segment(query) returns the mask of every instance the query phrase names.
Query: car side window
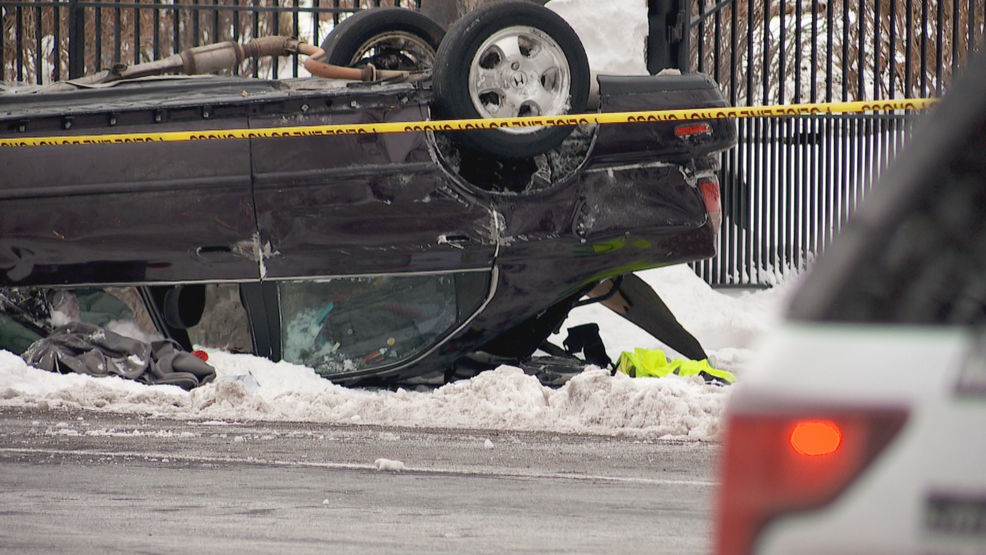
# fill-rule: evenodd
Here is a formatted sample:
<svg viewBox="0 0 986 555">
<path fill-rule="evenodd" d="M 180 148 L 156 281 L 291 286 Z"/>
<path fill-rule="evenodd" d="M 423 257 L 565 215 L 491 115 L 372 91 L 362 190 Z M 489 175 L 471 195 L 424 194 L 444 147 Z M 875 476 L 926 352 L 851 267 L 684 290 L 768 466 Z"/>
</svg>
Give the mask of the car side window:
<svg viewBox="0 0 986 555">
<path fill-rule="evenodd" d="M 75 321 L 96 325 L 125 336 L 144 341 L 151 341 L 163 338 L 153 323 L 135 287 L 93 287 L 66 289 L 26 287 L 0 290 L 0 313 L 6 314 L 0 332 L 3 337 L 18 337 L 14 340 L 0 342 L 0 347 L 20 353 L 29 346 L 28 338 L 39 339 L 55 328 Z"/>
<path fill-rule="evenodd" d="M 137 292 L 134 287 L 62 289 L 51 291 L 48 296 L 51 309 L 51 325 L 58 326 L 73 321 L 80 321 L 102 327 L 131 327 L 134 331 L 124 329 L 117 332 L 124 335 L 141 339 L 146 339 L 142 335 L 157 333 Z"/>
<path fill-rule="evenodd" d="M 337 373 L 388 366 L 409 359 L 441 338 L 474 308 L 479 302 L 458 298 L 456 275 L 354 278 L 315 282 L 284 282 L 279 285 L 283 355 L 285 360 L 314 368 L 319 374 L 330 377 Z"/>
<path fill-rule="evenodd" d="M 201 347 L 208 347 L 241 353 L 253 353 L 253 348 L 248 317 L 240 297 L 239 284 L 222 284 L 205 284 L 204 309 L 200 320 L 186 330 L 193 345 Z"/>
</svg>

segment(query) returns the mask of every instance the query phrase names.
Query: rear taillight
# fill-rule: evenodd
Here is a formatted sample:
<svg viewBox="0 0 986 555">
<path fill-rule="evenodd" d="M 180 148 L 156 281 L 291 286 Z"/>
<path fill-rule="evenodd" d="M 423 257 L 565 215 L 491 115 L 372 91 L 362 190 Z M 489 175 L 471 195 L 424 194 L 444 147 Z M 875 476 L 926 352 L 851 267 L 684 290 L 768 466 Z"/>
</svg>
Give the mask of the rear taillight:
<svg viewBox="0 0 986 555">
<path fill-rule="evenodd" d="M 805 412 L 803 417 L 768 415 L 735 415 L 728 420 L 722 465 L 724 476 L 719 495 L 716 537 L 716 555 L 747 555 L 751 553 L 758 534 L 768 521 L 789 512 L 807 510 L 823 506 L 835 499 L 876 457 L 900 430 L 906 419 L 906 410 L 892 409 Z"/>
<path fill-rule="evenodd" d="M 715 178 L 707 179 L 699 180 L 699 185 L 712 226 L 716 232 L 720 231 L 722 218 L 721 213 L 721 202 L 718 182 Z"/>
</svg>

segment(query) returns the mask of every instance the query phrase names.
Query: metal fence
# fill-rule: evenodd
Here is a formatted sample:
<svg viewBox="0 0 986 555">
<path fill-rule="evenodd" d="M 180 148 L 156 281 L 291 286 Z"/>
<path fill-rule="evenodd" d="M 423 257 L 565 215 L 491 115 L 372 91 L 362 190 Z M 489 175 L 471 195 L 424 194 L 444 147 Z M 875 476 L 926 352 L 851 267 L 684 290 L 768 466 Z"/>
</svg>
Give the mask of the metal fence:
<svg viewBox="0 0 986 555">
<path fill-rule="evenodd" d="M 683 61 L 684 70 L 708 73 L 719 83 L 726 98 L 735 106 L 926 97 L 943 95 L 968 59 L 983 47 L 986 2 L 979 0 L 691 0 L 687 60 Z M 713 285 L 768 285 L 792 271 L 803 269 L 833 238 L 861 198 L 906 141 L 919 114 L 826 116 L 799 118 L 756 118 L 738 121 L 739 145 L 724 156 L 721 176 L 725 219 L 717 258 L 693 266 Z"/>
<path fill-rule="evenodd" d="M 160 59 L 195 46 L 228 40 L 240 41 L 267 35 L 292 35 L 318 45 L 341 15 L 365 8 L 396 5 L 419 9 L 421 0 L 58 0 L 49 1 L 0 0 L 0 16 L 2 35 L 0 43 L 0 80 L 30 82 L 41 84 L 84 75 L 121 63 L 132 64 Z M 285 63 L 284 59 L 267 60 L 259 64 L 247 59 L 236 72 L 267 77 L 298 76 L 299 66 L 296 56 Z"/>
<path fill-rule="evenodd" d="M 721 181 L 725 219 L 717 257 L 694 266 L 706 280 L 715 285 L 769 285 L 781 280 L 786 274 L 803 269 L 831 240 L 853 212 L 875 179 L 903 146 L 920 116 L 916 114 L 828 115 L 782 118 L 751 118 L 738 121 L 739 141 L 737 147 L 724 155 Z"/>
</svg>

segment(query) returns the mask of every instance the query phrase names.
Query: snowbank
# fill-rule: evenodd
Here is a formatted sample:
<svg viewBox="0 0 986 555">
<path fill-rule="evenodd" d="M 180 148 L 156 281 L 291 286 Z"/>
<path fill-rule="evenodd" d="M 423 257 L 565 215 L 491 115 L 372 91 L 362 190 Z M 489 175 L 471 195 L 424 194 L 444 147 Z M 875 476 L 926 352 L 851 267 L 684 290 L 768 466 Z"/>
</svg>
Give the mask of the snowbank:
<svg viewBox="0 0 986 555">
<path fill-rule="evenodd" d="M 146 386 L 120 379 L 54 374 L 28 367 L 14 355 L 0 351 L 0 407 L 27 407 L 85 409 L 175 418 L 233 421 L 254 420 L 349 424 L 636 435 L 671 438 L 710 439 L 717 435 L 718 419 L 728 390 L 705 384 L 698 378 L 634 379 L 591 367 L 560 389 L 547 388 L 518 368 L 504 367 L 430 391 L 347 389 L 320 378 L 308 368 L 246 355 L 212 352 L 209 359 L 218 368 L 219 380 L 188 393 L 172 386 Z M 246 371 L 254 379 L 249 384 L 231 378 L 240 376 Z"/>
</svg>

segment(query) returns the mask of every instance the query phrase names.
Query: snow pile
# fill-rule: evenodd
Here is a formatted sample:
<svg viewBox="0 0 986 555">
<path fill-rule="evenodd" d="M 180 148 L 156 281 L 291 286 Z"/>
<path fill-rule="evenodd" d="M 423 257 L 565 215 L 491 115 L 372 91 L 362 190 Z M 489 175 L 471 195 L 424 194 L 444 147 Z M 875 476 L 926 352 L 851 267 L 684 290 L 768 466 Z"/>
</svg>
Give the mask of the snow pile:
<svg viewBox="0 0 986 555">
<path fill-rule="evenodd" d="M 79 374 L 56 374 L 30 367 L 18 356 L 0 349 L 0 406 L 27 406 L 44 408 L 63 407 L 98 409 L 107 409 L 117 412 L 141 412 L 152 406 L 181 406 L 187 403 L 188 395 L 175 386 L 163 386 L 150 387 L 137 382 L 116 377 L 108 378 L 96 378 Z"/>
<path fill-rule="evenodd" d="M 590 67 L 594 72 L 613 75 L 647 75 L 645 56 L 648 31 L 648 9 L 646 0 L 611 0 L 604 2 L 596 0 L 552 0 L 545 5 L 564 18 L 580 37 L 587 54 Z M 618 29 L 614 29 L 614 23 L 618 24 Z"/>
<path fill-rule="evenodd" d="M 29 367 L 17 356 L 0 350 L 0 407 L 26 407 L 84 409 L 214 421 L 258 420 L 348 424 L 607 434 L 698 440 L 716 439 L 719 429 L 719 418 L 730 389 L 707 385 L 699 378 L 636 379 L 591 367 L 559 389 L 546 388 L 518 368 L 504 367 L 434 389 L 387 391 L 343 388 L 318 376 L 311 368 L 257 357 L 211 350 L 210 361 L 217 369 L 218 381 L 188 392 L 172 386 L 149 386 L 118 378 L 94 378 L 82 375 L 58 375 Z M 771 325 L 788 288 L 786 284 L 769 291 L 728 295 L 713 290 L 685 266 L 678 266 L 638 274 L 655 288 L 684 325 L 698 337 L 721 366 L 741 375 L 756 353 L 756 341 Z M 564 327 L 596 321 L 613 358 L 634 347 L 665 348 L 659 342 L 606 309 L 592 306 L 577 310 Z"/>
<path fill-rule="evenodd" d="M 433 427 L 637 435 L 660 437 L 711 439 L 716 435 L 718 418 L 728 390 L 704 384 L 699 378 L 635 379 L 590 367 L 559 390 L 545 387 L 519 369 L 505 366 L 470 379 L 452 383 L 433 390 L 411 391 L 400 389 L 396 391 L 348 389 L 318 377 L 311 369 L 283 362 L 277 363 L 247 355 L 211 352 L 211 359 L 221 377 L 215 382 L 187 393 L 173 386 L 147 386 L 117 378 L 93 378 L 81 375 L 60 375 L 30 368 L 9 352 L 0 356 L 0 406 L 104 410 L 164 417 L 229 421 L 233 420 L 298 421 L 322 423 Z M 247 369 L 260 387 L 252 394 L 241 381 L 229 379 Z"/>
<path fill-rule="evenodd" d="M 402 461 L 395 461 L 383 458 L 378 458 L 374 463 L 378 471 L 400 472 L 406 469 L 406 467 Z"/>
</svg>

